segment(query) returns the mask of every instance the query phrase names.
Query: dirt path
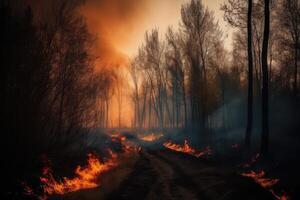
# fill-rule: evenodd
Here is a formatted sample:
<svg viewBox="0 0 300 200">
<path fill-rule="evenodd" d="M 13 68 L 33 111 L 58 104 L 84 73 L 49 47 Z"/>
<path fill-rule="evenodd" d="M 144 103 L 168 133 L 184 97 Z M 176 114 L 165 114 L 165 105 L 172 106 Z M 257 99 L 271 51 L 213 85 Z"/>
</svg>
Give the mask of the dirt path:
<svg viewBox="0 0 300 200">
<path fill-rule="evenodd" d="M 208 161 L 198 159 L 188 155 L 169 151 L 170 150 L 145 150 L 141 152 L 140 159 L 136 164 L 133 171 L 127 179 L 123 182 L 119 188 L 110 195 L 108 199 L 112 200 L 116 199 L 121 200 L 145 199 L 150 200 L 160 199 L 165 200 L 184 200 L 182 199 L 191 200 L 195 199 L 208 200 L 235 200 L 274 199 L 274 197 L 268 192 L 248 179 L 227 171 L 219 169 Z"/>
</svg>

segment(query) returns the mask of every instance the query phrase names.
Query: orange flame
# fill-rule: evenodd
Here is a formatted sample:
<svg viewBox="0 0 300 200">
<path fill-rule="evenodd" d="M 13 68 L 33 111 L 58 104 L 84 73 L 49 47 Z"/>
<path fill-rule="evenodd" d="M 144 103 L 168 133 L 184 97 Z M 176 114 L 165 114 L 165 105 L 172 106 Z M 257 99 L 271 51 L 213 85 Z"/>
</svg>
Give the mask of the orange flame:
<svg viewBox="0 0 300 200">
<path fill-rule="evenodd" d="M 163 134 L 156 134 L 152 133 L 149 135 L 144 136 L 139 138 L 144 141 L 151 142 L 155 141 L 161 138 L 162 136 L 163 138 Z"/>
<path fill-rule="evenodd" d="M 165 147 L 175 151 L 182 152 L 192 155 L 199 158 L 204 156 L 211 155 L 211 151 L 210 147 L 207 147 L 203 150 L 205 151 L 200 152 L 193 148 L 188 144 L 187 140 L 185 140 L 184 143 L 184 145 L 175 144 L 170 141 L 166 142 L 163 144 Z"/>
<path fill-rule="evenodd" d="M 257 183 L 263 187 L 263 188 L 267 189 L 274 195 L 276 199 L 281 200 L 287 200 L 288 198 L 289 197 L 285 194 L 284 194 L 281 196 L 276 194 L 272 188 L 275 185 L 279 182 L 279 179 L 273 178 L 267 178 L 265 177 L 265 173 L 262 169 L 261 171 L 257 173 L 253 171 L 251 171 L 247 173 L 242 173 L 241 175 L 252 179 Z"/>
<path fill-rule="evenodd" d="M 116 154 L 112 154 L 112 158 L 105 162 L 104 163 L 100 162 L 98 158 L 93 154 L 88 154 L 88 165 L 85 167 L 78 166 L 75 171 L 76 176 L 73 178 L 68 178 L 64 177 L 62 181 L 57 181 L 53 176 L 50 168 L 46 168 L 42 171 L 45 173 L 40 179 L 43 184 L 43 189 L 45 193 L 49 195 L 54 194 L 64 194 L 70 192 L 76 191 L 82 189 L 94 188 L 100 185 L 99 181 L 97 179 L 99 175 L 103 173 L 108 171 L 117 165 L 116 158 Z"/>
<path fill-rule="evenodd" d="M 255 181 L 256 182 L 263 187 L 267 189 L 272 187 L 273 186 L 278 183 L 279 179 L 265 178 L 265 173 L 262 169 L 261 171 L 257 173 L 253 171 L 251 171 L 248 173 L 243 173 L 240 175 L 254 179 Z"/>
<path fill-rule="evenodd" d="M 135 146 L 137 145 L 133 143 L 129 141 L 128 142 L 125 136 L 118 132 L 111 134 L 111 138 L 113 142 L 119 141 L 121 143 L 123 151 L 126 153 L 137 153 L 141 151 L 141 147 L 137 146 Z"/>
<path fill-rule="evenodd" d="M 112 141 L 118 141 L 118 140 L 122 143 L 123 141 L 124 143 L 126 139 L 127 138 L 120 133 L 118 132 L 111 134 L 111 137 Z"/>
</svg>

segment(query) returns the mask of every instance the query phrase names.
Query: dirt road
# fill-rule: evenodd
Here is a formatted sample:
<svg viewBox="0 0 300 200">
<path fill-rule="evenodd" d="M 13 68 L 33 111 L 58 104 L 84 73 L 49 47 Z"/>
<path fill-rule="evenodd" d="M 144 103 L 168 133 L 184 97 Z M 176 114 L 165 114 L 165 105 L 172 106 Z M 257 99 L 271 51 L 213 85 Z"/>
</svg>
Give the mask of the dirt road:
<svg viewBox="0 0 300 200">
<path fill-rule="evenodd" d="M 122 185 L 107 198 L 110 200 L 123 200 L 142 199 L 153 200 L 157 199 L 168 200 L 191 200 L 195 199 L 206 200 L 248 200 L 261 199 L 265 200 L 274 198 L 271 194 L 253 182 L 236 174 L 218 168 L 208 161 L 198 159 L 188 155 L 170 151 L 168 150 L 144 150 L 136 164 L 133 171 L 125 181 L 121 184 Z"/>
</svg>

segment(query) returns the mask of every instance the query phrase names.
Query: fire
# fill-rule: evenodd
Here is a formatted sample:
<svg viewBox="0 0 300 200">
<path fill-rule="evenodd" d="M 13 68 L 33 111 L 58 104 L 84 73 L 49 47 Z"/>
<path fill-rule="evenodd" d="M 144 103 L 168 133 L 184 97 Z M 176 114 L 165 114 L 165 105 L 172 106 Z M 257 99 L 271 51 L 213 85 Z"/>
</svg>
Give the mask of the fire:
<svg viewBox="0 0 300 200">
<path fill-rule="evenodd" d="M 147 136 L 140 137 L 141 140 L 149 142 L 155 141 L 161 138 L 162 136 L 163 138 L 163 134 L 156 134 L 152 133 L 149 135 L 145 135 Z"/>
<path fill-rule="evenodd" d="M 126 139 L 126 137 L 121 134 L 122 133 L 117 132 L 112 134 L 111 135 L 112 142 L 113 140 L 114 142 L 119 140 L 122 144 L 123 141 L 124 143 Z"/>
<path fill-rule="evenodd" d="M 164 143 L 163 145 L 167 148 L 171 149 L 172 150 L 186 153 L 194 156 L 199 158 L 204 156 L 211 155 L 211 151 L 210 147 L 206 147 L 203 152 L 198 151 L 190 146 L 187 141 L 188 140 L 185 140 L 183 145 L 175 144 L 169 141 Z"/>
<path fill-rule="evenodd" d="M 88 162 L 87 166 L 83 167 L 79 166 L 75 169 L 75 178 L 70 178 L 64 177 L 62 181 L 58 181 L 53 177 L 51 168 L 46 167 L 43 171 L 43 176 L 39 178 L 43 185 L 43 189 L 45 193 L 49 195 L 56 194 L 64 194 L 70 192 L 72 192 L 83 189 L 94 188 L 100 185 L 98 178 L 100 174 L 108 171 L 117 166 L 116 158 L 116 154 L 112 154 L 111 158 L 105 162 L 100 162 L 96 155 L 92 154 L 88 154 Z"/>
<path fill-rule="evenodd" d="M 254 179 L 255 181 L 256 182 L 263 187 L 267 189 L 272 187 L 273 186 L 278 183 L 279 179 L 265 178 L 265 173 L 262 169 L 261 171 L 257 173 L 253 171 L 251 171 L 248 173 L 243 173 L 240 175 Z"/>
<path fill-rule="evenodd" d="M 111 134 L 111 138 L 113 142 L 119 141 L 121 143 L 123 151 L 126 153 L 137 153 L 141 151 L 141 147 L 138 146 L 134 143 L 127 140 L 125 136 L 118 132 Z"/>
<path fill-rule="evenodd" d="M 242 173 L 241 175 L 252 179 L 257 183 L 263 187 L 264 188 L 270 191 L 276 198 L 276 199 L 281 200 L 287 200 L 288 198 L 289 197 L 285 194 L 284 194 L 281 196 L 276 194 L 272 188 L 275 185 L 279 182 L 279 179 L 273 178 L 267 178 L 265 177 L 265 173 L 262 169 L 261 171 L 256 173 L 257 172 L 251 171 L 247 173 Z"/>
</svg>

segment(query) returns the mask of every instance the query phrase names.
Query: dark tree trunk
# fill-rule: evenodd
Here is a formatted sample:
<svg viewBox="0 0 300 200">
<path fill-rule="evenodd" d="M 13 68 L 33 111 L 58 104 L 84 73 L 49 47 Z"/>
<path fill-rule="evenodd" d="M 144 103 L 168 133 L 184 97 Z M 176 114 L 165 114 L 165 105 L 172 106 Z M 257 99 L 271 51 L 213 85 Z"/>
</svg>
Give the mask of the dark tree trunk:
<svg viewBox="0 0 300 200">
<path fill-rule="evenodd" d="M 294 83 L 293 90 L 295 99 L 297 99 L 298 95 L 298 79 L 297 81 L 298 77 L 297 79 L 298 75 L 298 49 L 297 47 L 298 43 L 298 39 L 296 39 L 294 51 Z"/>
<path fill-rule="evenodd" d="M 252 0 L 248 0 L 248 16 L 247 23 L 248 45 L 247 49 L 248 51 L 248 98 L 247 117 L 247 123 L 245 139 L 245 144 L 247 148 L 250 148 L 251 142 L 252 125 L 253 117 L 253 66 L 252 47 Z"/>
<path fill-rule="evenodd" d="M 269 39 L 270 19 L 269 0 L 265 0 L 264 11 L 265 18 L 264 27 L 263 45 L 262 48 L 262 73 L 263 77 L 262 92 L 262 124 L 261 145 L 261 155 L 265 157 L 268 153 L 269 139 L 269 118 L 268 113 L 269 115 L 268 94 L 268 85 L 269 81 L 268 76 L 268 65 L 267 61 L 268 55 L 268 43 Z"/>
</svg>

